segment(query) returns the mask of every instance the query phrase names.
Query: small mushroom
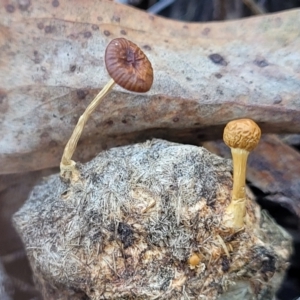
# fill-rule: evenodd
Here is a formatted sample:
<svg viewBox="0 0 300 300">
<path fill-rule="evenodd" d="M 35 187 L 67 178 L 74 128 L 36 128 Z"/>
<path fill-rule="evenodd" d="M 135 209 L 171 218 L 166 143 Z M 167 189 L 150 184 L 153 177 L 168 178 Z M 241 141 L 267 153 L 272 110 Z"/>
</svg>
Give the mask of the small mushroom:
<svg viewBox="0 0 300 300">
<path fill-rule="evenodd" d="M 60 165 L 60 173 L 63 178 L 67 179 L 78 180 L 79 174 L 75 167 L 76 163 L 71 160 L 84 127 L 89 118 L 92 113 L 101 102 L 103 98 L 107 95 L 116 83 L 127 90 L 141 93 L 146 92 L 151 88 L 153 81 L 153 70 L 150 62 L 146 56 L 138 46 L 125 38 L 116 38 L 109 43 L 105 52 L 105 62 L 107 70 L 111 78 L 110 80 L 93 100 L 86 109 L 79 119 L 77 124 L 64 150 Z"/>
<path fill-rule="evenodd" d="M 239 229 L 244 226 L 244 219 L 246 212 L 246 173 L 247 159 L 249 154 L 257 145 L 261 136 L 261 130 L 255 122 L 249 119 L 240 119 L 229 122 L 224 129 L 223 139 L 226 145 L 230 146 L 233 160 L 233 183 L 232 198 L 230 203 L 226 210 L 223 219 L 224 226 L 235 229 Z"/>
<path fill-rule="evenodd" d="M 198 266 L 201 261 L 201 255 L 194 253 L 188 258 L 188 264 L 190 268 L 190 269 L 194 269 Z"/>
</svg>

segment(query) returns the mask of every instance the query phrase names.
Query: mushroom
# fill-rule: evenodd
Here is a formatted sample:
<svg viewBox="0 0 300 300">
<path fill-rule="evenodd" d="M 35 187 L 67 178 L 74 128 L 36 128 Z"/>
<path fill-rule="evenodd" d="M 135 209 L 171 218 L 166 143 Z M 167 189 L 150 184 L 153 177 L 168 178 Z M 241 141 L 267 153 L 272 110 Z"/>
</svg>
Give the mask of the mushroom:
<svg viewBox="0 0 300 300">
<path fill-rule="evenodd" d="M 201 261 L 202 256 L 198 254 L 194 253 L 188 258 L 188 264 L 190 269 L 194 269 L 198 266 Z"/>
<path fill-rule="evenodd" d="M 223 138 L 225 144 L 231 148 L 231 150 L 233 161 L 233 183 L 232 198 L 230 203 L 226 210 L 223 219 L 224 226 L 239 230 L 244 224 L 244 219 L 246 212 L 246 193 L 245 189 L 246 183 L 246 168 L 248 155 L 257 145 L 261 136 L 261 131 L 257 124 L 250 119 L 240 119 L 229 122 L 224 129 Z"/>
<path fill-rule="evenodd" d="M 150 62 L 146 56 L 138 46 L 125 38 L 116 38 L 109 43 L 105 52 L 105 64 L 108 72 L 111 77 L 110 80 L 93 100 L 86 109 L 79 119 L 77 124 L 64 150 L 60 165 L 60 173 L 63 178 L 67 179 L 78 180 L 79 176 L 79 172 L 76 169 L 76 163 L 71 160 L 84 127 L 89 118 L 92 113 L 101 102 L 103 98 L 107 95 L 116 83 L 127 90 L 141 93 L 146 92 L 151 88 L 153 81 L 153 70 Z"/>
</svg>

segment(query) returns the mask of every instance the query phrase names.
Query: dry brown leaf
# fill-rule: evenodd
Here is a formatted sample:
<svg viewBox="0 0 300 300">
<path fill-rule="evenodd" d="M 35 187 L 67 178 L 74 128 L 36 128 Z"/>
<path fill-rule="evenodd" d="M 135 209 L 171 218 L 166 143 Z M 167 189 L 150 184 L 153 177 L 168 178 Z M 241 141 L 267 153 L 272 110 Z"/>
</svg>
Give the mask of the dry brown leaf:
<svg viewBox="0 0 300 300">
<path fill-rule="evenodd" d="M 247 117 L 255 119 L 261 126 L 264 132 L 300 132 L 300 10 L 228 22 L 195 24 L 178 22 L 157 17 L 138 10 L 109 1 L 93 0 L 59 1 L 0 0 L 0 165 L 2 174 L 41 169 L 58 165 L 65 145 L 79 116 L 97 92 L 109 79 L 103 63 L 104 49 L 111 39 L 121 36 L 126 37 L 142 47 L 152 62 L 155 72 L 155 80 L 152 90 L 145 95 L 138 95 L 116 88 L 99 108 L 87 125 L 77 152 L 77 159 L 84 161 L 106 148 L 143 140 L 154 136 L 182 142 L 196 143 L 200 140 L 212 139 L 220 136 L 225 123 L 234 118 Z"/>
</svg>

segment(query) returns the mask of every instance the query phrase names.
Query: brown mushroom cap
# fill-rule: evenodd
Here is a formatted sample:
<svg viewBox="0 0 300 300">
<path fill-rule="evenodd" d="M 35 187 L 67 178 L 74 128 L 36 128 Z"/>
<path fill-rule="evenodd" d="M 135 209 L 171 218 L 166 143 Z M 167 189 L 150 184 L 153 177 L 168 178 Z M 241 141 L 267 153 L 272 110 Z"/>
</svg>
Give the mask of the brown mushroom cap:
<svg viewBox="0 0 300 300">
<path fill-rule="evenodd" d="M 261 135 L 261 130 L 255 122 L 250 119 L 241 119 L 237 120 L 234 120 L 228 123 L 224 129 L 223 138 L 225 144 L 231 148 L 237 148 L 246 150 L 250 152 L 256 147 L 260 139 Z"/>
<path fill-rule="evenodd" d="M 116 83 L 122 87 L 130 91 L 137 92 L 147 92 L 151 88 L 153 81 L 153 70 L 150 62 L 146 56 L 138 46 L 130 41 L 124 38 L 116 38 L 109 43 L 106 49 L 105 56 L 105 62 L 107 70 L 109 74 Z"/>
</svg>

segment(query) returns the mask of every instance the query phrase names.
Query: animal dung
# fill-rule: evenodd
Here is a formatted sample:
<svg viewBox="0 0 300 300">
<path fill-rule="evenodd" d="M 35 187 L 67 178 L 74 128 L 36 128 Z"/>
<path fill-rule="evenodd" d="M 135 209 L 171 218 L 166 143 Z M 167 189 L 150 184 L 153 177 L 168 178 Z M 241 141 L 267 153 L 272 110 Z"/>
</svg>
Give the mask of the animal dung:
<svg viewBox="0 0 300 300">
<path fill-rule="evenodd" d="M 37 285 L 46 300 L 83 299 L 233 299 L 272 299 L 284 276 L 292 249 L 290 236 L 265 213 L 259 207 L 248 192 L 244 227 L 236 231 L 223 225 L 223 215 L 230 202 L 232 186 L 231 161 L 219 157 L 200 147 L 180 144 L 155 139 L 143 143 L 113 148 L 103 152 L 86 164 L 76 164 L 80 175 L 78 181 L 63 182 L 58 174 L 47 177 L 34 189 L 25 204 L 14 216 L 14 223 L 24 243 Z"/>
</svg>

